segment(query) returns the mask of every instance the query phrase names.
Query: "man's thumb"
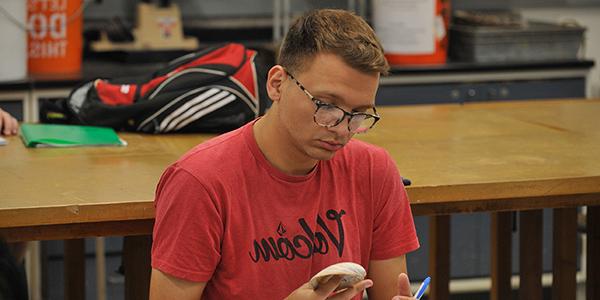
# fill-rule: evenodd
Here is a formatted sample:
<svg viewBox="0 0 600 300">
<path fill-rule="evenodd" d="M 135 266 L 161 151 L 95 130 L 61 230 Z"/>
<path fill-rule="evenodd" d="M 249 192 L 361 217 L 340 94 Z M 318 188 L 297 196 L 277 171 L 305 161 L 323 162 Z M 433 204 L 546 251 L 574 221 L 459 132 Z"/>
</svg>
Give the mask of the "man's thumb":
<svg viewBox="0 0 600 300">
<path fill-rule="evenodd" d="M 412 292 L 410 286 L 410 282 L 408 277 L 406 273 L 401 273 L 398 277 L 398 295 L 412 297 Z"/>
</svg>

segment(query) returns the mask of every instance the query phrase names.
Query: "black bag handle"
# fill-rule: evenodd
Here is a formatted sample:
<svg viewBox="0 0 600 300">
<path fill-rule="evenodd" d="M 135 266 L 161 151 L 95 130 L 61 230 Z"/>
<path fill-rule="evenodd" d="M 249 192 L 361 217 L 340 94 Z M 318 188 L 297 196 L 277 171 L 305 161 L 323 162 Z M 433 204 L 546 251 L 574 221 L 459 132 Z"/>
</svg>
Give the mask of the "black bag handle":
<svg viewBox="0 0 600 300">
<path fill-rule="evenodd" d="M 190 53 L 186 55 L 182 56 L 171 61 L 167 65 L 168 67 L 161 70 L 157 70 L 152 74 L 152 78 L 163 76 L 184 65 L 207 54 L 230 45 L 234 43 L 224 43 L 196 52 Z M 226 77 L 230 76 L 234 74 L 243 66 L 247 59 L 246 52 L 246 47 L 242 45 L 243 49 L 243 55 L 238 65 L 221 77 Z"/>
</svg>

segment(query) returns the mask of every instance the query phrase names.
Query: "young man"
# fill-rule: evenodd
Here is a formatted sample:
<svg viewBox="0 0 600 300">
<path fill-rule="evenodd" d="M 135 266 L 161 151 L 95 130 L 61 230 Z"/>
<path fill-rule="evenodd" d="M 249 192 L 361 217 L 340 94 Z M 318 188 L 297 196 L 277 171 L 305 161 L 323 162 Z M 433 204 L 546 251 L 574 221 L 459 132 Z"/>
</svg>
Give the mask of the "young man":
<svg viewBox="0 0 600 300">
<path fill-rule="evenodd" d="M 294 23 L 282 44 L 278 64 L 268 72 L 267 92 L 274 104 L 265 116 L 238 129 L 197 146 L 165 171 L 158 185 L 156 195 L 156 221 L 153 233 L 151 299 L 345 299 L 358 298 L 367 287 L 370 299 L 412 299 L 406 269 L 405 254 L 419 247 L 407 197 L 395 164 L 385 150 L 350 138 L 356 133 L 364 133 L 379 120 L 374 103 L 380 75 L 388 70 L 381 46 L 368 24 L 354 14 L 339 10 L 317 10 L 307 14 Z M 346 261 L 358 263 L 367 269 L 367 278 L 341 293 L 331 294 L 341 280 L 336 276 L 314 290 L 306 282 L 320 270 L 332 264 Z"/>
</svg>

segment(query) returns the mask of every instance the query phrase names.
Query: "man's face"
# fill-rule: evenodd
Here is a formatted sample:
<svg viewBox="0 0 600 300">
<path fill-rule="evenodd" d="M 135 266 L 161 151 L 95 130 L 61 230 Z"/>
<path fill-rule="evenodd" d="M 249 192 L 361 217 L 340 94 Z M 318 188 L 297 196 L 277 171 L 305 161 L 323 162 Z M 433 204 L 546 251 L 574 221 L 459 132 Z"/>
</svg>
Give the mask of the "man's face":
<svg viewBox="0 0 600 300">
<path fill-rule="evenodd" d="M 282 80 L 281 93 L 278 103 L 279 122 L 290 138 L 292 148 L 307 158 L 318 160 L 328 160 L 349 141 L 353 135 L 348 129 L 348 116 L 337 126 L 327 128 L 319 125 L 314 120 L 314 116 L 317 106 L 310 98 L 296 83 L 291 77 L 285 75 Z M 335 105 L 348 112 L 362 112 L 367 111 L 374 106 L 375 96 L 378 86 L 379 74 L 375 73 L 366 74 L 352 68 L 335 55 L 331 54 L 318 54 L 308 68 L 298 74 L 292 74 L 311 95 L 322 102 Z"/>
</svg>

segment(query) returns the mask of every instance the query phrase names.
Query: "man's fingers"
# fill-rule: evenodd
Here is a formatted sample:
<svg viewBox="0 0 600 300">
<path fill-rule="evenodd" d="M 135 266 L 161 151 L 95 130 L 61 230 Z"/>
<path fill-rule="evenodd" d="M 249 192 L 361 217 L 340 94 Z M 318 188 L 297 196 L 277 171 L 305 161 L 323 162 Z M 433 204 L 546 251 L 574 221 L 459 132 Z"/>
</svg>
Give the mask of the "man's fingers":
<svg viewBox="0 0 600 300">
<path fill-rule="evenodd" d="M 353 285 L 353 286 L 342 291 L 327 299 L 334 300 L 341 300 L 352 299 L 352 298 L 366 289 L 371 287 L 373 285 L 373 281 L 368 279 L 359 282 Z"/>
<path fill-rule="evenodd" d="M 4 134 L 4 131 L 5 129 L 3 125 L 5 125 L 6 121 L 5 120 L 8 116 L 9 115 L 0 109 L 0 133 Z"/>
<path fill-rule="evenodd" d="M 0 110 L 0 133 L 4 135 L 12 135 L 17 133 L 18 125 L 18 121 L 13 117 L 6 112 Z"/>
<path fill-rule="evenodd" d="M 341 276 L 334 275 L 330 277 L 330 278 L 323 282 L 319 283 L 318 287 L 314 290 L 317 295 L 326 297 L 330 295 L 336 289 L 340 282 L 342 278 Z"/>
<path fill-rule="evenodd" d="M 410 282 L 408 277 L 406 273 L 401 273 L 398 277 L 398 295 L 401 296 L 405 296 L 412 297 L 412 292 L 410 286 Z"/>
<path fill-rule="evenodd" d="M 12 135 L 17 134 L 18 127 L 19 125 L 17 119 L 13 117 L 12 120 L 13 125 L 12 128 Z"/>
</svg>

